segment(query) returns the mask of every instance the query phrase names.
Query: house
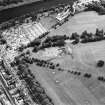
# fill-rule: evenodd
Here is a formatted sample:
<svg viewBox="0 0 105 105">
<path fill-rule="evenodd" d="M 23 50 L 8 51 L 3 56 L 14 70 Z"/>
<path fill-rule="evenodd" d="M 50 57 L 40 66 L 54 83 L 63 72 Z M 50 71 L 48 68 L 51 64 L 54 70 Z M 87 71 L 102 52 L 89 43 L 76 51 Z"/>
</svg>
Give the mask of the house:
<svg viewBox="0 0 105 105">
<path fill-rule="evenodd" d="M 60 13 L 58 13 L 58 15 L 56 17 L 57 20 L 61 21 L 68 17 L 69 16 L 71 12 L 70 13 L 70 9 L 67 9 L 67 10 Z"/>
</svg>

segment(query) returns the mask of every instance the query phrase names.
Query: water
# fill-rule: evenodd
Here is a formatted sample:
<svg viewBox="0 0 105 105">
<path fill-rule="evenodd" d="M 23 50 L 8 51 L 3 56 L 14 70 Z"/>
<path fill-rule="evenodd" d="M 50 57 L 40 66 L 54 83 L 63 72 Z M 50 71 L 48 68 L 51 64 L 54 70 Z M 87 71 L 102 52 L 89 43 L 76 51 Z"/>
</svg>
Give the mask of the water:
<svg viewBox="0 0 105 105">
<path fill-rule="evenodd" d="M 53 6 L 57 6 L 57 5 L 62 3 L 67 4 L 71 3 L 70 4 L 72 5 L 73 4 L 73 0 L 48 0 L 50 1 L 42 2 L 40 1 L 38 2 L 26 5 L 13 8 L 14 9 L 11 8 L 6 10 L 0 11 L 0 23 L 4 22 L 19 16 L 23 15 L 27 13 L 29 13 L 33 11 L 37 13 L 38 11 L 39 10 L 43 8 L 47 9 L 52 7 Z"/>
</svg>

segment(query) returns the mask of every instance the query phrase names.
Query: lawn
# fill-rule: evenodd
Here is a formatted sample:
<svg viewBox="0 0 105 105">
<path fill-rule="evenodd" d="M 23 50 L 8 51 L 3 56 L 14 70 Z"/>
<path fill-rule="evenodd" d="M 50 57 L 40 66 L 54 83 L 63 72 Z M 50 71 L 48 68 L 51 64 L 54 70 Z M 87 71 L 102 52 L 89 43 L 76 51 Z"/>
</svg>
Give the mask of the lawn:
<svg viewBox="0 0 105 105">
<path fill-rule="evenodd" d="M 61 67 L 68 70 L 68 69 L 70 70 L 74 69 L 72 70 L 78 70 L 82 72 L 83 73 L 85 72 L 92 73 L 94 76 L 103 75 L 105 76 L 105 66 L 101 67 L 103 68 L 99 68 L 95 65 L 97 65 L 97 61 L 100 60 L 101 60 L 105 61 L 105 48 L 104 50 L 105 46 L 104 48 L 105 44 L 105 41 L 99 41 L 101 42 L 97 42 L 85 44 L 81 44 L 77 46 L 76 45 L 73 49 L 73 60 L 71 56 L 72 55 L 67 55 L 63 56 L 58 59 L 55 59 L 51 60 L 55 63 L 56 61 L 56 63 L 60 63 Z"/>
<path fill-rule="evenodd" d="M 105 77 L 105 66 L 101 68 L 97 68 L 96 64 L 98 60 L 105 60 L 105 41 L 100 41 L 98 42 L 93 42 L 85 44 L 79 44 L 73 47 L 73 57 L 72 59 L 71 55 L 64 55 L 58 58 L 53 59 L 52 62 L 56 63 L 60 63 L 60 67 L 65 69 L 65 72 L 59 72 L 56 70 L 52 70 L 44 68 L 41 68 L 34 65 L 32 66 L 31 67 L 32 72 L 36 75 L 39 80 L 43 85 L 50 96 L 51 96 L 55 103 L 55 105 L 105 105 L 105 84 L 100 83 L 102 82 L 97 81 L 96 77 L 99 75 L 104 75 Z M 68 22 L 64 24 L 60 27 L 57 28 L 59 29 L 53 30 L 50 34 L 49 32 L 49 36 L 58 35 L 62 35 L 66 34 L 67 35 L 71 35 L 72 32 L 78 32 L 79 34 L 86 30 L 89 32 L 95 32 L 96 28 L 105 29 L 104 24 L 105 18 L 104 14 L 103 16 L 96 15 L 98 14 L 92 11 L 90 12 L 82 13 L 78 14 L 71 18 L 71 16 Z M 83 73 L 82 74 L 87 72 L 92 74 L 92 78 L 90 79 L 84 79 L 83 76 L 77 77 L 72 75 L 67 72 L 67 70 L 75 70 L 80 71 Z M 48 21 L 49 25 L 51 20 L 53 24 L 54 22 L 55 21 L 50 18 Z M 44 26 L 49 27 L 51 26 L 46 24 L 47 25 Z M 55 72 L 55 74 L 51 73 L 54 72 Z M 45 23 L 47 22 L 45 21 L 44 21 Z"/>
<path fill-rule="evenodd" d="M 103 29 L 101 28 L 105 29 L 104 24 L 105 19 L 105 15 L 101 16 L 97 14 L 97 13 L 93 11 L 88 11 L 90 12 L 84 12 L 77 14 L 74 16 L 69 18 L 69 19 L 70 20 L 61 26 L 57 28 L 59 29 L 54 30 L 49 34 L 50 36 L 57 35 L 61 35 L 65 34 L 70 36 L 73 32 L 78 32 L 80 34 L 85 30 L 89 31 L 87 32 L 92 32 L 94 33 L 96 29 L 96 28 Z"/>
<path fill-rule="evenodd" d="M 96 65 L 98 60 L 102 60 L 105 61 L 105 48 L 104 50 L 105 46 L 105 41 L 103 41 L 99 42 L 92 43 L 81 45 L 75 48 L 74 49 L 74 57 L 75 61 L 81 63 L 84 67 L 85 65 L 87 69 L 88 67 L 88 71 L 94 73 L 94 74 L 98 74 L 98 75 L 102 73 L 104 76 L 105 74 L 105 69 L 104 71 L 105 67 L 105 66 L 101 68 L 97 68 L 97 66 Z M 85 67 L 84 70 L 86 70 Z"/>
</svg>

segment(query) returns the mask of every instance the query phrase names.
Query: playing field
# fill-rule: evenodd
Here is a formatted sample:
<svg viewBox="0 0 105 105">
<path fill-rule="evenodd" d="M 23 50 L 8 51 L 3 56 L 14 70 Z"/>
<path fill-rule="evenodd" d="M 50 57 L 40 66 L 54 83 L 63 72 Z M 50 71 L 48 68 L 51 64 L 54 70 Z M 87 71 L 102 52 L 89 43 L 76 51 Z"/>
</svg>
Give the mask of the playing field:
<svg viewBox="0 0 105 105">
<path fill-rule="evenodd" d="M 51 96 L 56 105 L 105 105 L 105 84 L 104 84 L 96 79 L 97 76 L 101 75 L 105 76 L 105 66 L 101 68 L 97 68 L 96 64 L 99 59 L 100 61 L 100 59 L 105 61 L 105 41 L 100 41 L 98 42 L 93 42 L 85 44 L 79 44 L 73 47 L 73 57 L 70 56 L 72 55 L 64 55 L 60 57 L 56 58 L 53 59 L 52 62 L 57 63 L 59 63 L 61 68 L 64 68 L 65 70 L 64 72 L 56 71 L 58 70 L 53 70 L 45 68 L 37 67 L 36 65 L 32 65 L 31 68 L 32 71 L 36 76 L 45 88 L 47 93 Z M 71 18 L 71 16 L 68 22 L 59 27 L 55 30 L 52 31 L 49 35 L 49 36 L 58 35 L 62 35 L 66 34 L 67 35 L 71 35 L 72 32 L 76 32 L 81 33 L 85 30 L 88 30 L 86 31 L 95 33 L 96 28 L 104 29 L 105 31 L 105 26 L 104 24 L 105 18 L 104 14 L 103 16 L 96 15 L 98 14 L 92 11 L 90 12 L 82 13 L 78 14 Z M 73 75 L 67 72 L 68 70 L 81 71 L 82 74 L 87 73 L 85 72 L 93 74 L 91 79 L 85 79 L 83 76 L 83 75 L 79 77 Z M 50 18 L 48 21 L 52 21 L 51 25 L 55 21 Z M 46 23 L 45 27 L 47 27 L 51 26 L 46 24 L 48 23 Z M 44 26 L 44 21 L 43 24 Z"/>
<path fill-rule="evenodd" d="M 74 57 L 75 61 L 79 62 L 80 63 L 84 66 L 86 66 L 86 68 L 90 68 L 88 70 L 88 72 L 92 72 L 93 74 L 98 73 L 97 75 L 101 74 L 102 72 L 102 74 L 105 73 L 105 66 L 102 68 L 101 69 L 96 66 L 97 65 L 97 61 L 99 60 L 103 60 L 104 62 L 105 58 L 105 48 L 104 50 L 105 46 L 104 48 L 105 44 L 105 41 L 103 41 L 99 42 L 92 43 L 81 45 L 75 48 L 74 49 Z"/>
<path fill-rule="evenodd" d="M 85 30 L 89 31 L 87 32 L 92 32 L 94 33 L 96 29 L 96 28 L 103 29 L 101 28 L 105 29 L 104 23 L 105 19 L 105 15 L 101 16 L 99 16 L 96 12 L 92 11 L 88 12 L 84 12 L 77 14 L 74 16 L 69 18 L 69 21 L 64 24 L 56 29 L 57 30 L 53 30 L 49 35 L 52 35 L 50 36 L 55 35 L 63 35 L 65 34 L 70 36 L 72 34 L 70 33 L 76 32 L 81 33 Z M 53 19 L 50 21 L 54 23 L 55 20 Z M 48 24 L 50 24 L 49 21 Z"/>
</svg>

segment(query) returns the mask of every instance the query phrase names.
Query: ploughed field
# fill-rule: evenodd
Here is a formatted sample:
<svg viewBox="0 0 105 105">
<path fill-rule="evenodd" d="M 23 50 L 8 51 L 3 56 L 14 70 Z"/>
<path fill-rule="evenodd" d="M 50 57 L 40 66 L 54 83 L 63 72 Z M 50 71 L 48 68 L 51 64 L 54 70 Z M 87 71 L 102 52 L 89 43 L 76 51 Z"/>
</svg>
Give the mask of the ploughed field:
<svg viewBox="0 0 105 105">
<path fill-rule="evenodd" d="M 98 68 L 96 65 L 97 61 L 101 59 L 101 60 L 105 60 L 105 41 L 99 41 L 97 42 L 93 42 L 82 44 L 80 44 L 80 43 L 74 46 L 73 47 L 73 57 L 72 59 L 71 55 L 65 55 L 53 59 L 52 62 L 57 63 L 59 63 L 61 68 L 65 69 L 65 71 L 61 72 L 62 71 L 53 70 L 46 68 L 38 67 L 34 64 L 31 66 L 30 67 L 33 73 L 34 74 L 35 74 L 38 80 L 42 83 L 43 87 L 45 87 L 46 91 L 53 100 L 55 103 L 55 105 L 105 105 L 105 83 L 103 83 L 97 80 L 97 76 L 101 75 L 105 77 L 105 66 L 101 68 Z M 105 20 L 105 16 L 100 16 L 95 12 L 91 11 L 89 12 L 85 12 L 77 14 L 73 17 L 70 17 L 69 21 L 64 24 L 56 29 L 51 31 L 48 35 L 50 36 L 57 35 L 63 35 L 65 34 L 69 36 L 74 32 L 81 33 L 85 30 L 86 30 L 93 33 L 96 31 L 96 28 L 103 29 L 104 29 L 105 32 L 105 26 L 104 24 Z M 68 70 L 79 71 L 83 74 L 84 73 L 91 73 L 93 77 L 89 78 L 84 78 L 83 75 L 79 76 L 73 75 L 69 73 L 68 74 Z M 50 23 L 51 21 L 54 25 L 55 24 L 55 20 L 50 18 L 48 21 L 48 24 L 46 24 L 47 18 L 46 21 L 41 21 L 41 22 L 45 27 L 49 28 L 51 27 Z"/>
</svg>

